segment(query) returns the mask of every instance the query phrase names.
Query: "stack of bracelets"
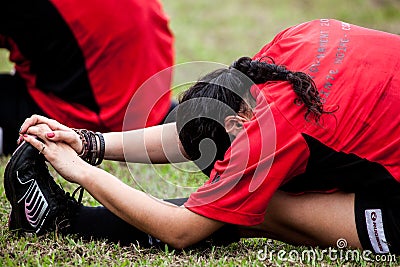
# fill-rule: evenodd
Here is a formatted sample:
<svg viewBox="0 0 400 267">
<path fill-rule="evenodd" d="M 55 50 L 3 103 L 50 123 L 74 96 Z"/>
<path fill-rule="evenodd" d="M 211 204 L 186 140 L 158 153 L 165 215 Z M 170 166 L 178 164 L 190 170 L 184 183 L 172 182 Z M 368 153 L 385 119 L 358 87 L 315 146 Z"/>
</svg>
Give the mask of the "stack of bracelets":
<svg viewBox="0 0 400 267">
<path fill-rule="evenodd" d="M 103 135 L 97 131 L 96 133 L 92 131 L 84 129 L 73 129 L 79 136 L 82 142 L 82 150 L 79 156 L 84 160 L 90 164 L 95 166 L 100 165 L 103 160 L 105 151 L 105 143 Z"/>
</svg>

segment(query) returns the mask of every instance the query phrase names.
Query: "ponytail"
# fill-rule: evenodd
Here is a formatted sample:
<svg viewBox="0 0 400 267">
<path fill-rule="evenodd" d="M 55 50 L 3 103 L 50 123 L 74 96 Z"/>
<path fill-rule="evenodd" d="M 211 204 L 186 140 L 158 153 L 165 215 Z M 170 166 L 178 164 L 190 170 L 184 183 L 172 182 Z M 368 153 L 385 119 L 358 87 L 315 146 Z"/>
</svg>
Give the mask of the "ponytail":
<svg viewBox="0 0 400 267">
<path fill-rule="evenodd" d="M 235 69 L 241 72 L 251 79 L 256 84 L 262 84 L 271 81 L 286 81 L 290 83 L 294 91 L 298 97 L 293 102 L 298 105 L 304 104 L 307 109 L 304 119 L 308 120 L 309 116 L 312 115 L 317 124 L 322 114 L 327 113 L 331 113 L 324 110 L 322 102 L 315 84 L 310 76 L 302 72 L 293 72 L 288 70 L 283 66 L 274 64 L 274 62 L 270 63 L 254 60 L 248 57 L 242 57 L 233 63 L 230 67 Z"/>
</svg>

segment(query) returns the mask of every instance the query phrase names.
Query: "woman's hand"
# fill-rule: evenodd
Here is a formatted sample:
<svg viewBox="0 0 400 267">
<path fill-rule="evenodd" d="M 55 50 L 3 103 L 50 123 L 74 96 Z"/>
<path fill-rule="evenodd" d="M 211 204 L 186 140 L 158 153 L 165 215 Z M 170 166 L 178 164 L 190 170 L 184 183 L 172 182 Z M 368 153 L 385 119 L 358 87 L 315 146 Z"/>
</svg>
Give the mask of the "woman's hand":
<svg viewBox="0 0 400 267">
<path fill-rule="evenodd" d="M 33 135 L 25 134 L 22 135 L 22 139 L 29 143 L 37 149 L 38 149 L 39 153 L 43 154 L 47 160 L 62 177 L 71 182 L 80 184 L 86 170 L 91 167 L 90 165 L 85 162 L 78 156 L 76 152 L 72 147 L 65 143 L 61 142 L 55 142 L 48 140 L 44 138 L 45 133 L 39 133 L 33 137 Z M 45 128 L 42 124 L 40 128 Z"/>
<path fill-rule="evenodd" d="M 21 127 L 20 132 L 21 135 L 25 134 L 37 136 L 43 140 L 50 140 L 54 142 L 62 142 L 68 144 L 76 153 L 80 154 L 83 149 L 82 145 L 82 141 L 79 136 L 75 131 L 68 127 L 60 123 L 55 120 L 47 118 L 43 116 L 37 115 L 33 115 L 29 118 L 27 118 Z M 21 136 L 18 141 L 19 144 L 24 138 Z"/>
</svg>

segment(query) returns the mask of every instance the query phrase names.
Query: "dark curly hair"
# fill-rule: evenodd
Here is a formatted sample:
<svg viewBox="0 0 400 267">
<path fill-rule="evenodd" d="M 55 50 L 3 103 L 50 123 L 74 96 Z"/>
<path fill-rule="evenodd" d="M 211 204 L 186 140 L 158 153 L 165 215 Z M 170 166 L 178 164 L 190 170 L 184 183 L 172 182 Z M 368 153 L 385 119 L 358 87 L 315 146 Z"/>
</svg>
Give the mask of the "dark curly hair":
<svg viewBox="0 0 400 267">
<path fill-rule="evenodd" d="M 233 63 L 229 68 L 216 70 L 206 75 L 181 95 L 177 113 L 177 127 L 180 140 L 187 154 L 206 174 L 210 172 L 216 160 L 221 160 L 232 142 L 232 137 L 228 135 L 224 127 L 224 119 L 230 115 L 234 115 L 249 108 L 246 102 L 250 97 L 250 87 L 254 84 L 261 84 L 271 81 L 288 81 L 298 97 L 292 101 L 298 105 L 304 104 L 306 108 L 305 117 L 306 121 L 311 117 L 318 123 L 322 114 L 327 113 L 324 109 L 318 91 L 314 82 L 310 76 L 302 72 L 295 72 L 288 70 L 283 66 L 277 65 L 270 59 L 271 63 L 252 59 L 248 57 L 242 57 Z"/>
</svg>

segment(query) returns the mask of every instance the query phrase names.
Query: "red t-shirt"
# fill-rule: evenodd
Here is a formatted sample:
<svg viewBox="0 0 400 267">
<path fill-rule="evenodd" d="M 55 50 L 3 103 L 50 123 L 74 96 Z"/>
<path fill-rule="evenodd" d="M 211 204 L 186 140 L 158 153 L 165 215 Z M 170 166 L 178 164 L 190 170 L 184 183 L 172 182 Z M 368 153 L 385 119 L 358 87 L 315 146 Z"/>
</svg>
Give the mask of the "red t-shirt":
<svg viewBox="0 0 400 267">
<path fill-rule="evenodd" d="M 11 29 L 0 33 L 0 46 L 10 49 L 10 60 L 14 62 L 16 71 L 25 81 L 30 94 L 41 109 L 49 116 L 72 127 L 104 131 L 119 131 L 155 125 L 161 122 L 169 110 L 171 102 L 171 71 L 166 71 L 155 80 L 144 83 L 155 74 L 173 65 L 173 37 L 168 26 L 168 20 L 157 0 L 84 0 L 52 0 L 50 1 L 36 1 L 23 8 L 8 6 L 5 12 L 12 13 L 3 28 Z M 146 88 L 138 90 L 145 83 Z M 128 106 L 133 97 L 132 103 Z"/>
<path fill-rule="evenodd" d="M 400 129 L 397 116 L 400 112 L 400 76 L 398 71 L 400 67 L 400 36 L 368 29 L 334 20 L 322 19 L 294 26 L 278 34 L 273 41 L 265 46 L 254 58 L 259 59 L 266 56 L 272 57 L 277 64 L 286 66 L 289 70 L 305 72 L 312 76 L 328 111 L 338 109 L 331 115 L 322 115 L 320 125 L 312 121 L 305 121 L 305 106 L 293 104 L 296 96 L 289 82 L 272 82 L 261 85 L 256 89 L 252 88 L 252 93 L 257 101 L 254 118 L 244 126 L 245 130 L 237 136 L 221 161 L 216 162 L 210 176 L 210 180 L 191 195 L 185 206 L 192 211 L 206 217 L 225 222 L 242 225 L 256 225 L 263 221 L 269 200 L 277 189 L 306 172 L 310 158 L 310 148 L 304 136 L 308 136 L 336 153 L 340 153 L 381 165 L 395 180 L 400 181 Z"/>
</svg>

